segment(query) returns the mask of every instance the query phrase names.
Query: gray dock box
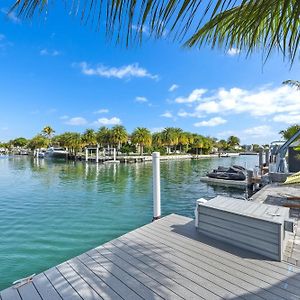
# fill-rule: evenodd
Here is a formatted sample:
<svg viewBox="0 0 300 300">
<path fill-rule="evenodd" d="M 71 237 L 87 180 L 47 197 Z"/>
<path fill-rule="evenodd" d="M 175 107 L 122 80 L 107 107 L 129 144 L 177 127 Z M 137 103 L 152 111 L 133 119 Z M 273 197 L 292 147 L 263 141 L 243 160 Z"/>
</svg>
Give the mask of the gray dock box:
<svg viewBox="0 0 300 300">
<path fill-rule="evenodd" d="M 198 231 L 213 238 L 226 242 L 251 251 L 275 260 L 281 261 L 283 257 L 283 253 L 285 246 L 285 229 L 284 222 L 289 219 L 289 208 L 253 202 L 221 196 L 219 196 L 207 202 L 198 204 Z"/>
</svg>

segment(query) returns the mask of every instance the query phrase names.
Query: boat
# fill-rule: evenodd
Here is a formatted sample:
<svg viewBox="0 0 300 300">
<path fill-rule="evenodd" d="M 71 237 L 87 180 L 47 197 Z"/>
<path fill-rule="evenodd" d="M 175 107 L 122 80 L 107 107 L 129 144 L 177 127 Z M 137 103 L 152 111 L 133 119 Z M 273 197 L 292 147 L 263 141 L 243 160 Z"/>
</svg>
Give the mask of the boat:
<svg viewBox="0 0 300 300">
<path fill-rule="evenodd" d="M 220 166 L 216 169 L 209 173 L 207 173 L 207 177 L 212 178 L 227 180 L 233 180 L 242 181 L 246 180 L 246 170 L 244 167 L 236 165 L 234 165 L 230 167 L 226 167 Z"/>
<path fill-rule="evenodd" d="M 59 147 L 49 147 L 46 151 L 45 153 L 45 157 L 49 158 L 62 159 L 66 159 L 69 153 L 68 151 L 63 148 Z"/>
<path fill-rule="evenodd" d="M 220 157 L 229 157 L 229 154 L 227 153 L 222 153 L 221 152 Z"/>
</svg>

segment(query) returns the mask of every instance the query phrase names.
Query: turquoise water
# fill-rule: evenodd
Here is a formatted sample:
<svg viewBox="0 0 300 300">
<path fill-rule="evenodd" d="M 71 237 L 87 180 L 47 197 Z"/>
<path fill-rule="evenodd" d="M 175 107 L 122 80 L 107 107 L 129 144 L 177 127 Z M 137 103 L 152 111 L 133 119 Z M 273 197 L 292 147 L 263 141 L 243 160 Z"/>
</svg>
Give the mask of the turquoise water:
<svg viewBox="0 0 300 300">
<path fill-rule="evenodd" d="M 53 162 L 44 160 L 36 160 L 26 157 L 0 158 L 0 290 L 6 288 L 15 280 L 42 271 L 151 221 L 152 217 L 152 163 L 139 164 L 101 165 L 78 163 Z M 199 177 L 218 165 L 238 164 L 252 168 L 257 162 L 257 156 L 196 160 L 161 162 L 162 214 L 176 213 L 192 217 L 196 199 L 201 197 L 210 198 L 218 194 L 230 194 L 239 197 L 243 197 L 243 191 L 209 186 L 199 181 Z"/>
</svg>

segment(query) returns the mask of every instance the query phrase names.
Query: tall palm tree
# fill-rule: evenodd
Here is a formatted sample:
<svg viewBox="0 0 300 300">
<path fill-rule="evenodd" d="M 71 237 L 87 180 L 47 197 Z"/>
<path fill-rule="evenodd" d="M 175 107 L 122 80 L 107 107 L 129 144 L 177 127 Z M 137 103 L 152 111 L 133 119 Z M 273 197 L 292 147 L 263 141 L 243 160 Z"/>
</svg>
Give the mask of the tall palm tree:
<svg viewBox="0 0 300 300">
<path fill-rule="evenodd" d="M 142 127 L 137 127 L 133 132 L 131 136 L 131 139 L 132 143 L 137 144 L 139 145 L 140 149 L 140 155 L 142 156 L 143 154 L 144 146 L 151 146 L 152 140 L 151 132 L 146 128 Z"/>
<path fill-rule="evenodd" d="M 127 142 L 128 138 L 128 135 L 126 130 L 124 126 L 120 125 L 115 125 L 111 130 L 111 135 L 110 139 L 112 144 L 120 149 L 122 144 Z"/>
<path fill-rule="evenodd" d="M 86 129 L 82 136 L 82 140 L 85 144 L 85 145 L 89 146 L 87 145 L 96 145 L 97 142 L 96 135 L 95 131 L 92 129 Z"/>
<path fill-rule="evenodd" d="M 180 148 L 180 152 L 182 152 L 182 147 L 184 147 L 186 151 L 190 142 L 189 134 L 190 135 L 188 132 L 180 132 L 179 135 L 178 141 Z"/>
<path fill-rule="evenodd" d="M 52 127 L 48 126 L 45 126 L 42 131 L 42 134 L 48 138 L 49 139 L 51 139 L 53 135 L 55 132 L 55 131 Z"/>
<path fill-rule="evenodd" d="M 299 30 L 300 10 L 300 1 L 296 0 L 217 0 L 213 1 L 185 0 L 173 0 L 157 1 L 149 0 L 139 1 L 133 0 L 101 1 L 89 0 L 83 1 L 75 0 L 67 2 L 66 14 L 80 15 L 85 24 L 89 21 L 98 27 L 103 25 L 109 38 L 128 44 L 137 41 L 141 43 L 145 29 L 155 38 L 161 38 L 167 36 L 180 41 L 184 40 L 184 45 L 191 47 L 199 47 L 206 44 L 215 47 L 222 46 L 227 50 L 233 47 L 239 50 L 244 50 L 248 54 L 260 48 L 266 59 L 273 50 L 277 50 L 292 63 L 299 53 L 300 34 Z M 16 9 L 19 16 L 32 17 L 35 13 L 46 12 L 52 8 L 55 1 L 35 0 L 17 0 L 9 12 Z"/>
<path fill-rule="evenodd" d="M 227 141 L 227 143 L 230 147 L 234 147 L 239 145 L 240 143 L 240 139 L 237 137 L 232 135 L 230 136 L 229 137 Z"/>
<path fill-rule="evenodd" d="M 108 128 L 104 126 L 100 127 L 96 134 L 97 141 L 101 147 L 109 146 L 111 134 L 111 130 Z"/>
<path fill-rule="evenodd" d="M 167 148 L 167 153 L 170 154 L 171 150 L 172 147 L 178 145 L 179 134 L 178 129 L 179 128 L 170 127 L 168 127 L 164 129 L 162 133 L 162 139 L 163 143 Z"/>
</svg>

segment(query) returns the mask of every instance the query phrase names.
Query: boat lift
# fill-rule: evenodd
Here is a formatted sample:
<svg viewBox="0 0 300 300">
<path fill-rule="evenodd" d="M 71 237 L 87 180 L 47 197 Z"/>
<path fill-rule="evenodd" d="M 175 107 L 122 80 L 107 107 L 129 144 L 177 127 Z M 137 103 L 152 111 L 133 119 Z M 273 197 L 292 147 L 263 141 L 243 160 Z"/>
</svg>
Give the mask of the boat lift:
<svg viewBox="0 0 300 300">
<path fill-rule="evenodd" d="M 286 167 L 287 165 L 285 157 L 289 147 L 299 136 L 300 138 L 300 130 L 296 133 L 288 140 L 281 146 L 274 149 L 274 154 L 276 157 L 276 171 L 280 173 L 285 173 Z"/>
</svg>

